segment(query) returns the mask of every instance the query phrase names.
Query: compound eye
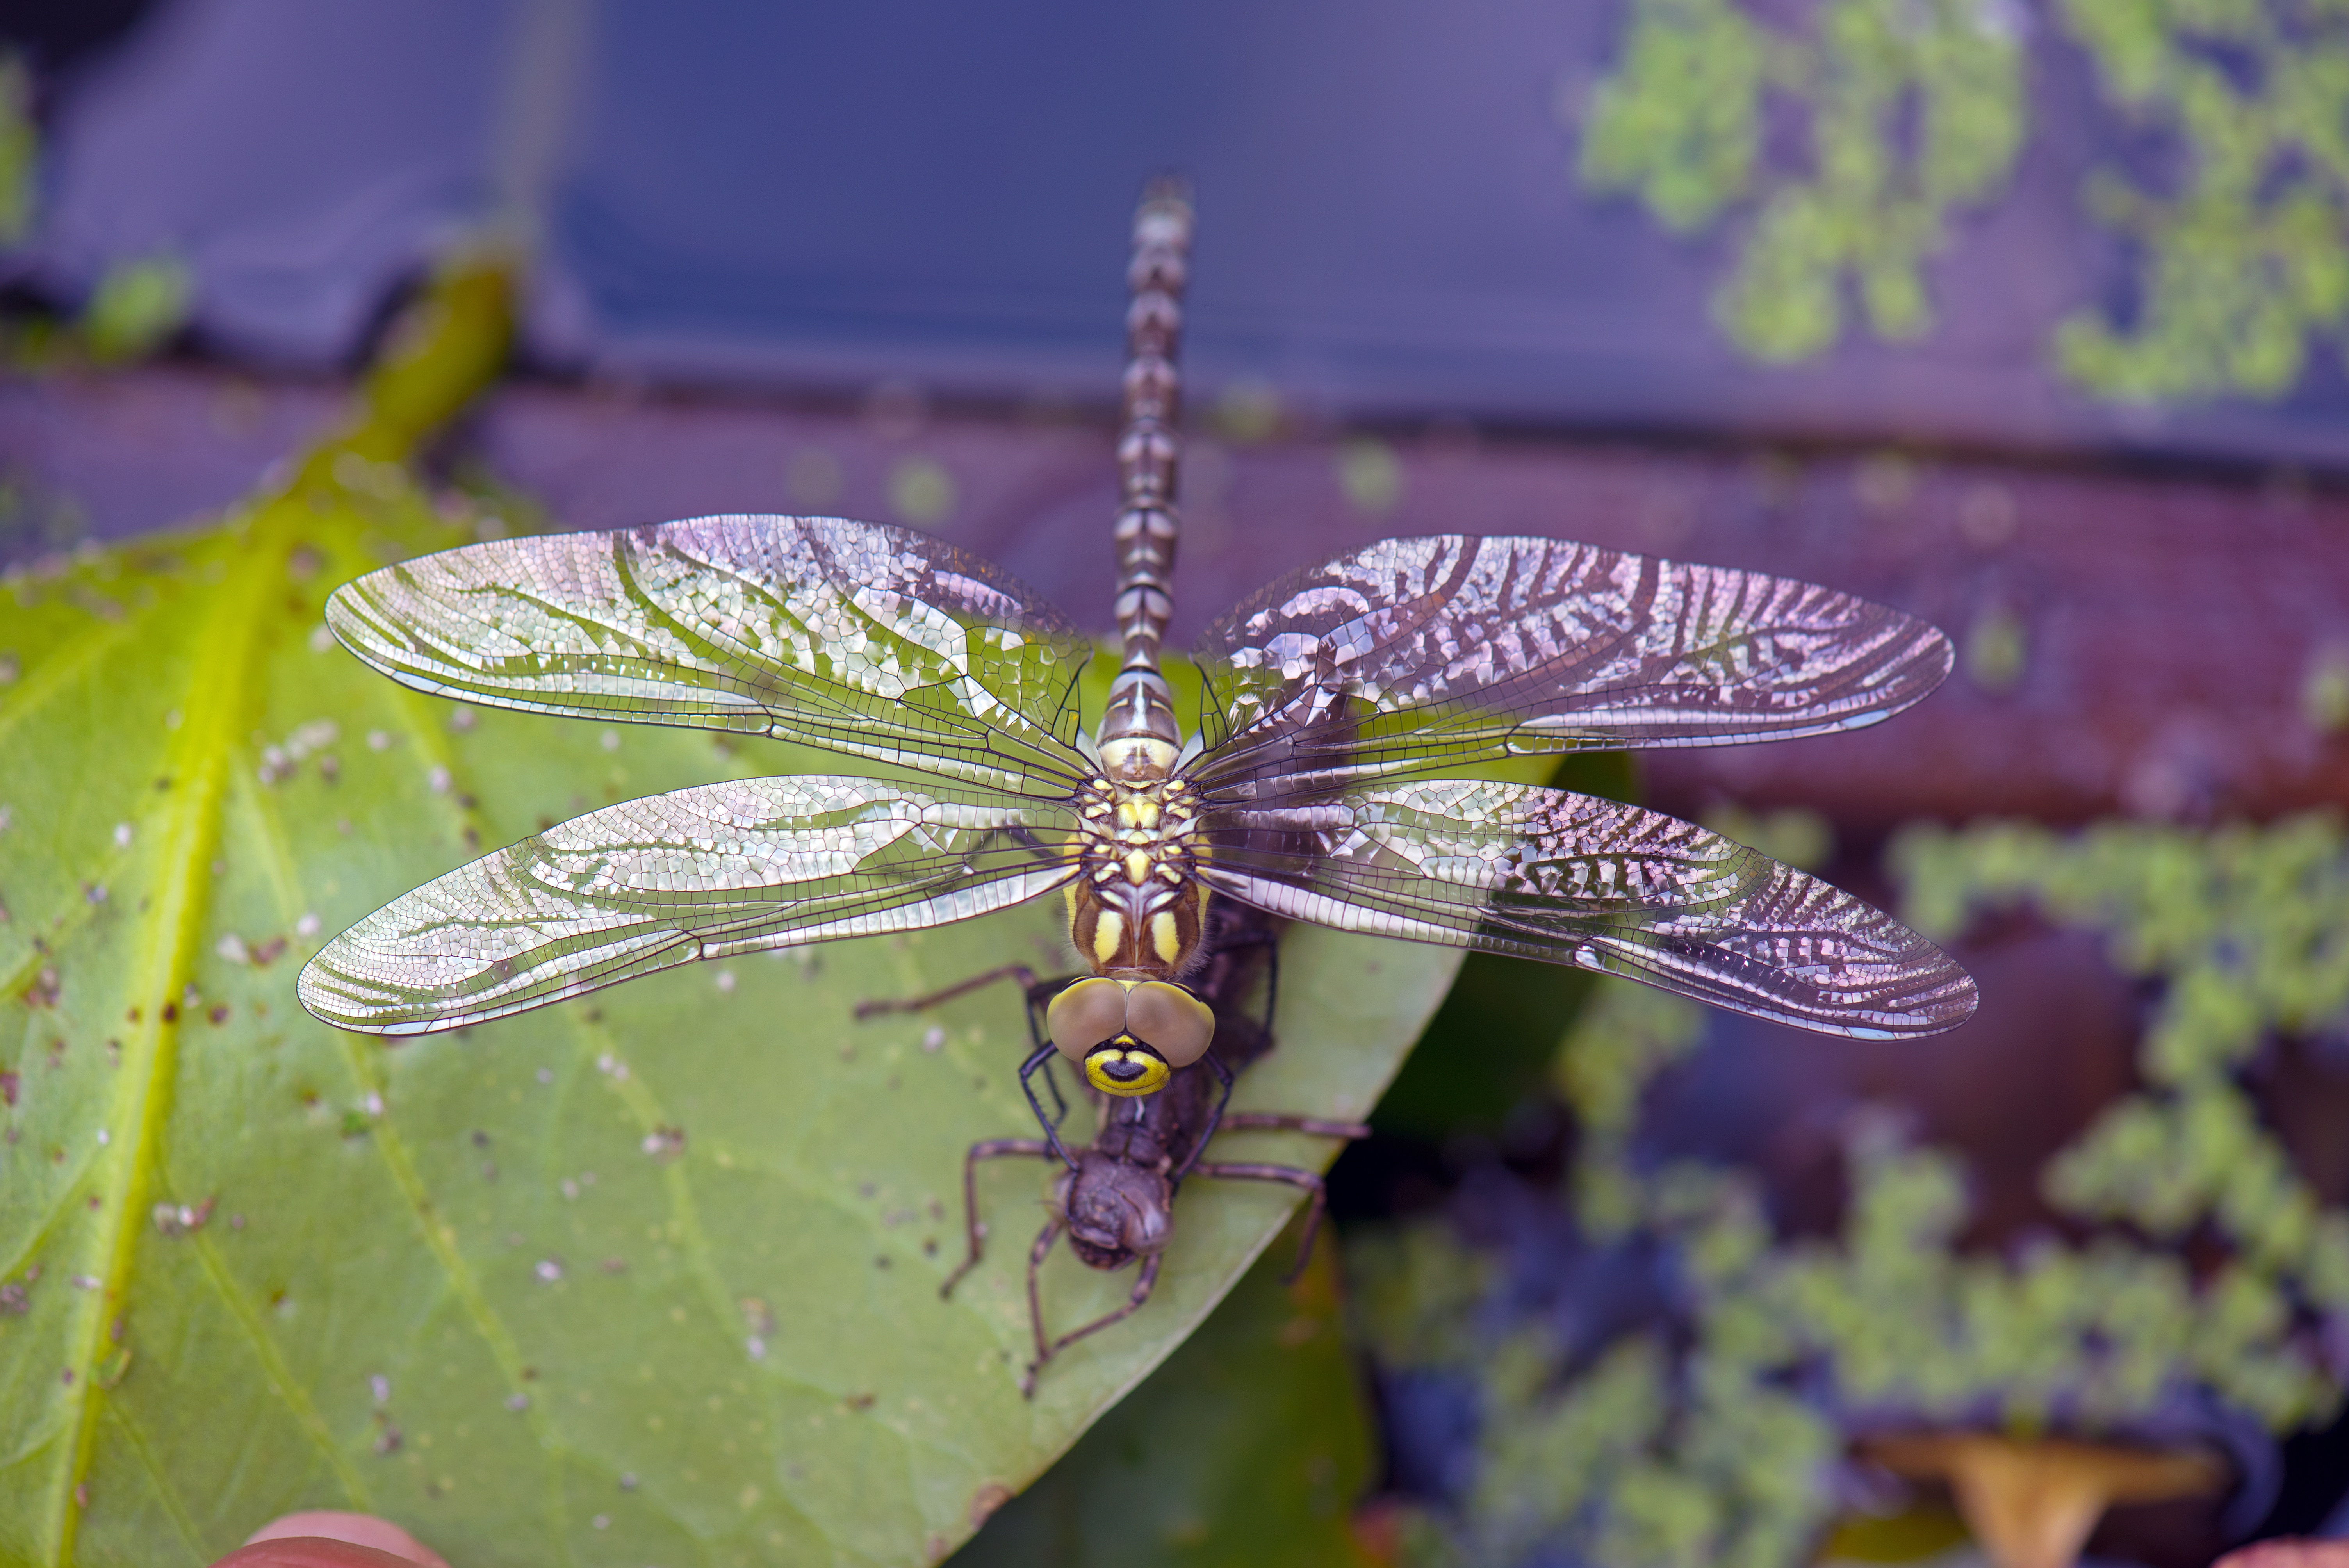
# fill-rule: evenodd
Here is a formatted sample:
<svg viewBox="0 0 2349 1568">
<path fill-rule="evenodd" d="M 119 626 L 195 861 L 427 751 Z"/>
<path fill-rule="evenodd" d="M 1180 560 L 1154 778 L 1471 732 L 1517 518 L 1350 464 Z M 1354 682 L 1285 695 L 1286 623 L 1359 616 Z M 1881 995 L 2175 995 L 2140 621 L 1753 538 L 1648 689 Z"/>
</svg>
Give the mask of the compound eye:
<svg viewBox="0 0 2349 1568">
<path fill-rule="evenodd" d="M 1135 1037 L 1149 1043 L 1174 1068 L 1186 1067 L 1198 1060 L 1207 1051 L 1215 1035 L 1215 1018 L 1212 1009 L 1186 988 L 1171 983 L 1152 981 L 1135 985 L 1125 998 L 1125 1026 Z"/>
<path fill-rule="evenodd" d="M 1125 988 L 1110 978 L 1092 975 L 1063 988 L 1048 1006 L 1046 1022 L 1048 1034 L 1058 1052 L 1073 1063 L 1083 1064 L 1089 1053 L 1101 1043 L 1127 1030 Z"/>
</svg>

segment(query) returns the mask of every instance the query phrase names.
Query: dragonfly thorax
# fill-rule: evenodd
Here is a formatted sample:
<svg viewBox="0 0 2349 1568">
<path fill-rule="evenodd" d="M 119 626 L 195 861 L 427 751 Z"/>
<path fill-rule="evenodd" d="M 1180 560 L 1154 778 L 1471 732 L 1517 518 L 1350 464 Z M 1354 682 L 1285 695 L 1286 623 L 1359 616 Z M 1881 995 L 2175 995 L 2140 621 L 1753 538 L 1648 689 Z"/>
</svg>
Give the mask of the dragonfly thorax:
<svg viewBox="0 0 2349 1568">
<path fill-rule="evenodd" d="M 1201 820 L 1198 793 L 1185 779 L 1165 776 L 1136 787 L 1103 775 L 1089 781 L 1075 799 L 1080 874 L 1070 889 L 1071 937 L 1079 954 L 1096 974 L 1121 979 L 1172 981 L 1195 966 L 1200 956 L 1206 889 L 1196 874 L 1199 853 L 1194 842 Z"/>
</svg>

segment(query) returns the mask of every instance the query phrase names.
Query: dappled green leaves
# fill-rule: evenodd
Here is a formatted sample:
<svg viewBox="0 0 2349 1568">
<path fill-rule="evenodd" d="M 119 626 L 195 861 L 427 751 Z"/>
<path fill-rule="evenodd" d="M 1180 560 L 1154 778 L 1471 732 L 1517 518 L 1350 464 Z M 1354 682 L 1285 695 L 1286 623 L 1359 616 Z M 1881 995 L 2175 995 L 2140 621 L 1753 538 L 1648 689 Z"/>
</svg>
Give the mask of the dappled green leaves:
<svg viewBox="0 0 2349 1568">
<path fill-rule="evenodd" d="M 1670 229 L 1702 231 L 1742 204 L 1753 209 L 1732 271 L 1713 300 L 1717 320 L 1740 348 L 1764 361 L 1801 361 L 1831 348 L 1844 333 L 1847 293 L 1855 294 L 1868 329 L 1882 339 L 1917 339 L 1933 325 L 1923 269 L 1946 247 L 1953 217 L 1996 196 L 2018 158 L 2026 128 L 2023 27 L 2002 6 L 1943 0 L 1891 7 L 1866 0 L 1830 0 L 1802 33 L 1766 26 L 1733 0 L 1636 0 L 1618 68 L 1592 90 L 1584 118 L 1581 177 L 1595 191 L 1632 192 Z M 1808 168 L 1777 169 L 1764 154 L 1771 113 L 1793 115 L 1807 131 Z"/>
</svg>

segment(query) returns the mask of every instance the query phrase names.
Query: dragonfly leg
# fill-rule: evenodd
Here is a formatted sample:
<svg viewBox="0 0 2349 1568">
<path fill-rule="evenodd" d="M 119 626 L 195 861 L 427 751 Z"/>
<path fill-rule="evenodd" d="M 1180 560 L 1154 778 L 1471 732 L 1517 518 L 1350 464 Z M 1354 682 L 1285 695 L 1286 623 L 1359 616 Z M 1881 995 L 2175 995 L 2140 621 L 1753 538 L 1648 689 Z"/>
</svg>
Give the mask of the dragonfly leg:
<svg viewBox="0 0 2349 1568">
<path fill-rule="evenodd" d="M 1274 1181 L 1294 1186 L 1310 1194 L 1298 1260 L 1283 1281 L 1289 1284 L 1301 1274 L 1309 1257 L 1327 1204 L 1326 1184 L 1319 1175 L 1301 1169 L 1271 1164 L 1219 1161 L 1201 1163 L 1195 1167 L 1197 1174 L 1215 1178 Z"/>
<path fill-rule="evenodd" d="M 1214 1110 L 1195 1144 L 1189 1157 L 1181 1167 L 1171 1173 L 1170 1181 L 1177 1185 L 1196 1166 L 1208 1143 L 1224 1121 L 1226 1110 L 1234 1088 L 1234 1075 L 1211 1049 L 1200 1059 L 1220 1081 L 1221 1092 Z"/>
<path fill-rule="evenodd" d="M 1371 1130 L 1366 1124 L 1331 1120 L 1286 1113 L 1233 1112 L 1220 1119 L 1224 1130 L 1291 1130 L 1352 1140 L 1370 1137 Z"/>
<path fill-rule="evenodd" d="M 1034 973 L 1027 965 L 1013 964 L 989 970 L 947 988 L 919 997 L 902 999 L 870 999 L 857 1003 L 854 1016 L 860 1020 L 881 1014 L 922 1011 L 939 1006 L 977 989 L 1007 979 L 1016 979 L 1025 990 L 1031 990 L 1040 984 Z"/>
<path fill-rule="evenodd" d="M 1040 1270 L 1066 1224 L 1065 1219 L 1056 1213 L 1048 1221 L 1031 1245 L 1027 1270 L 1027 1293 L 1030 1313 L 1032 1339 L 1037 1350 L 1037 1359 L 1030 1364 L 1021 1384 L 1023 1397 L 1032 1398 L 1036 1368 L 1050 1356 L 1041 1311 L 1040 1284 Z"/>
<path fill-rule="evenodd" d="M 1047 1343 L 1042 1326 L 1037 1286 L 1037 1274 L 1051 1240 L 1058 1236 L 1057 1221 L 1039 1240 L 1038 1247 L 1030 1252 L 1030 1295 L 1038 1355 L 1022 1381 L 1022 1396 L 1032 1399 L 1038 1376 L 1046 1363 L 1068 1346 L 1133 1315 L 1148 1301 L 1158 1278 L 1163 1254 L 1154 1253 L 1144 1257 L 1137 1282 L 1124 1305 L 1083 1326 Z"/>
<path fill-rule="evenodd" d="M 1050 1150 L 1059 1156 L 1071 1171 L 1075 1171 L 1079 1164 L 1060 1139 L 1057 1120 L 1047 1116 L 1034 1087 L 1034 1078 L 1040 1069 L 1044 1071 L 1050 1084 L 1049 1065 L 1057 1054 L 1053 1047 L 1048 1043 L 1039 1047 L 1022 1064 L 1019 1073 L 1021 1086 L 1043 1130 Z"/>
<path fill-rule="evenodd" d="M 940 1298 L 946 1299 L 958 1282 L 979 1264 L 987 1227 L 981 1218 L 976 1185 L 978 1165 L 980 1161 L 1006 1157 L 1050 1158 L 1050 1146 L 1036 1140 L 1002 1139 L 976 1142 L 967 1150 L 965 1185 L 968 1253 L 962 1264 L 954 1270 L 940 1286 Z"/>
</svg>

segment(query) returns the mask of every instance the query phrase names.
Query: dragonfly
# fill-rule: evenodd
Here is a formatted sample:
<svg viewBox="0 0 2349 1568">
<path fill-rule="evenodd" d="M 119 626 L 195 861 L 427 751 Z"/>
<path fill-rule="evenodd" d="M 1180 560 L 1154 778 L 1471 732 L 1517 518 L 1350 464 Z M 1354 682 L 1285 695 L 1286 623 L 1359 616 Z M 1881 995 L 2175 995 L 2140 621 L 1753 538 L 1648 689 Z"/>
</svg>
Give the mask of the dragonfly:
<svg viewBox="0 0 2349 1568">
<path fill-rule="evenodd" d="M 816 942 L 934 927 L 1058 894 L 1084 975 L 1052 995 L 1021 1079 L 1054 1152 L 1076 1170 L 1033 1086 L 1057 1054 L 1104 1097 L 1143 1099 L 1211 1056 L 1216 1015 L 1193 984 L 1210 961 L 1216 900 L 1279 918 L 1614 973 L 1735 1012 L 1833 1035 L 1891 1038 L 1950 1029 L 1974 1009 L 1972 980 L 1927 939 L 1838 888 L 1696 825 L 1615 800 L 1475 774 L 1584 750 L 1768 741 L 1870 725 L 1922 699 L 1951 669 L 1951 644 L 1934 626 L 1887 606 L 1816 584 L 1550 539 L 1453 534 L 1379 540 L 1286 576 L 1212 621 L 1190 654 L 1203 681 L 1195 726 L 1180 725 L 1164 650 L 1178 528 L 1179 346 L 1193 212 L 1186 195 L 1170 187 L 1148 194 L 1136 217 L 1116 516 L 1118 665 L 1100 725 L 1085 733 L 1076 692 L 1093 644 L 1076 624 L 1002 569 L 916 530 L 831 517 L 722 515 L 614 531 L 483 542 L 375 571 L 338 588 L 326 609 L 335 636 L 374 668 L 415 688 L 486 707 L 774 737 L 913 773 L 916 782 L 843 773 L 710 783 L 584 813 L 396 898 L 326 944 L 300 975 L 300 1000 L 330 1025 L 391 1036 L 459 1027 L 555 1003 L 675 965 Z"/>
</svg>

